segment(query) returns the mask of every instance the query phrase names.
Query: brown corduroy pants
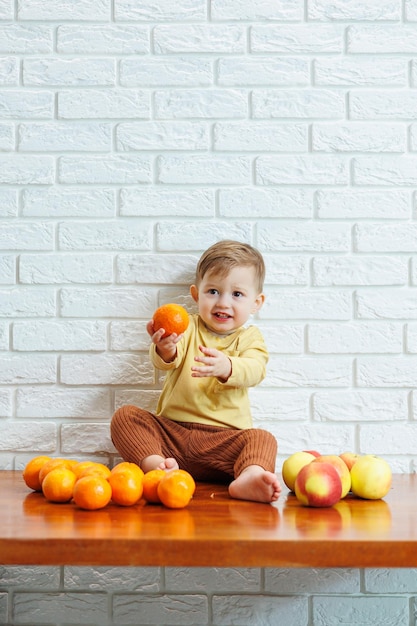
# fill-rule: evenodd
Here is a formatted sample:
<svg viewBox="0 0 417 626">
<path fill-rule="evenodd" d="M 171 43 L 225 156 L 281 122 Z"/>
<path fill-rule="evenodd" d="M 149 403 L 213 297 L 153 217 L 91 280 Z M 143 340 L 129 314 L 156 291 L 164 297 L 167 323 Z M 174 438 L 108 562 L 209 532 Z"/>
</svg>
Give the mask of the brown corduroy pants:
<svg viewBox="0 0 417 626">
<path fill-rule="evenodd" d="M 195 423 L 177 422 L 151 413 L 132 405 L 124 405 L 115 412 L 111 424 L 111 435 L 113 443 L 124 460 L 141 465 L 142 460 L 151 455 L 159 455 L 165 458 L 172 457 L 176 459 L 180 467 L 191 473 L 195 479 L 208 482 L 227 482 L 236 477 L 249 465 L 258 465 L 271 472 L 275 471 L 277 444 L 275 437 L 267 431 L 255 428 L 240 430 Z"/>
</svg>

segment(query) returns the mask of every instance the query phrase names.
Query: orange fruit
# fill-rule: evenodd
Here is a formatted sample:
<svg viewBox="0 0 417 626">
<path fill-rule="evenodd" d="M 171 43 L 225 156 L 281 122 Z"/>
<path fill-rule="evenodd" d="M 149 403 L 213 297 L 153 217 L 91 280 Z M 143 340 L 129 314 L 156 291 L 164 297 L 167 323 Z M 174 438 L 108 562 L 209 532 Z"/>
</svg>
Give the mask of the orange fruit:
<svg viewBox="0 0 417 626">
<path fill-rule="evenodd" d="M 112 494 L 112 490 L 108 481 L 100 475 L 89 475 L 81 478 L 76 481 L 73 492 L 73 498 L 76 505 L 82 509 L 93 510 L 103 508 L 110 502 Z"/>
<path fill-rule="evenodd" d="M 163 338 L 174 333 L 179 334 L 183 333 L 187 329 L 189 322 L 189 317 L 187 311 L 180 305 L 172 303 L 163 305 L 154 312 L 153 321 L 154 330 L 156 331 L 163 327 L 165 331 Z"/>
<path fill-rule="evenodd" d="M 106 465 L 99 463 L 93 463 L 92 465 L 85 467 L 78 477 L 79 478 L 83 477 L 87 475 L 99 475 L 106 479 L 110 476 L 111 471 Z"/>
<path fill-rule="evenodd" d="M 77 476 L 77 479 L 80 478 L 85 469 L 90 467 L 94 465 L 96 463 L 93 461 L 87 460 L 85 461 L 79 461 L 71 468 Z"/>
<path fill-rule="evenodd" d="M 43 480 L 42 485 L 42 492 L 47 500 L 53 502 L 68 502 L 72 499 L 74 486 L 76 482 L 76 475 L 70 469 L 63 467 L 58 467 L 49 471 Z"/>
<path fill-rule="evenodd" d="M 144 474 L 143 470 L 140 467 L 140 466 L 135 463 L 131 462 L 124 461 L 119 463 L 112 468 L 111 473 L 113 474 L 120 471 L 125 471 L 127 470 L 135 473 L 138 477 L 139 478 L 143 478 Z"/>
<path fill-rule="evenodd" d="M 149 471 L 144 474 L 143 481 L 143 496 L 147 502 L 152 503 L 160 503 L 161 501 L 158 495 L 158 486 L 160 482 L 167 472 L 161 469 L 155 469 Z"/>
<path fill-rule="evenodd" d="M 111 471 L 108 481 L 112 490 L 112 501 L 117 504 L 123 506 L 130 506 L 138 502 L 142 496 L 143 490 L 143 473 L 139 466 L 132 463 L 133 467 L 128 467 L 129 463 L 122 468 L 117 466 Z"/>
<path fill-rule="evenodd" d="M 63 467 L 67 469 L 71 469 L 71 461 L 63 458 L 52 458 L 45 463 L 42 467 L 39 472 L 39 480 L 42 485 L 45 478 L 48 473 L 54 469 L 58 468 Z"/>
<path fill-rule="evenodd" d="M 195 482 L 192 476 L 187 471 L 179 469 L 167 471 L 158 486 L 158 495 L 162 503 L 169 508 L 182 508 L 188 505 L 195 491 Z"/>
<path fill-rule="evenodd" d="M 35 491 L 41 491 L 41 483 L 39 479 L 39 473 L 45 463 L 52 458 L 48 456 L 40 455 L 30 460 L 26 465 L 23 471 L 23 478 L 27 486 Z"/>
</svg>

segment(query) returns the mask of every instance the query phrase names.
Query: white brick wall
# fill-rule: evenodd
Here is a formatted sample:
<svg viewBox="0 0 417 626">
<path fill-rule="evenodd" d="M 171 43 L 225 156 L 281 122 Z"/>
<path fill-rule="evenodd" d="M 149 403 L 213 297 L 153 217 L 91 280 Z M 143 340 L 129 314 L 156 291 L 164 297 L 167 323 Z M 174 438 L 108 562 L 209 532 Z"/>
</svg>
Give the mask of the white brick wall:
<svg viewBox="0 0 417 626">
<path fill-rule="evenodd" d="M 267 380 L 251 393 L 255 422 L 272 430 L 279 440 L 278 470 L 285 456 L 304 446 L 330 452 L 347 449 L 384 454 L 396 471 L 416 471 L 417 286 L 417 72 L 417 0 L 181 0 L 0 0 L 0 468 L 20 468 L 35 453 L 93 456 L 111 463 L 116 453 L 109 440 L 108 423 L 115 408 L 126 401 L 154 408 L 161 380 L 149 369 L 145 324 L 158 304 L 172 299 L 191 307 L 188 289 L 197 257 L 208 245 L 225 236 L 257 245 L 267 260 L 266 303 L 257 320 L 272 352 Z M 187 592 L 181 595 L 170 572 L 135 571 L 136 583 L 129 589 L 127 571 L 94 572 L 95 589 L 66 567 L 64 592 L 59 585 L 59 570 L 42 572 L 53 612 L 42 619 L 76 623 L 84 602 L 92 609 L 85 623 L 105 623 L 108 618 L 103 578 L 112 586 L 120 575 L 124 582 L 112 599 L 115 623 L 134 620 L 140 603 L 125 590 L 149 594 L 142 606 L 144 622 L 185 624 L 185 607 L 193 613 L 190 623 L 232 624 L 256 623 L 264 607 L 264 623 L 276 624 L 279 613 L 287 623 L 336 624 L 332 611 L 361 615 L 361 623 L 374 623 L 375 600 L 354 594 L 382 591 L 379 623 L 409 624 L 407 593 L 417 592 L 408 575 L 344 573 L 345 587 L 330 571 L 320 585 L 330 593 L 316 596 L 315 580 L 297 575 L 292 588 L 281 587 L 279 574 L 229 572 L 219 595 L 215 580 L 199 589 L 185 571 L 180 574 Z M 0 622 L 32 620 L 31 606 L 43 600 L 39 574 L 15 594 L 8 570 L 0 595 Z"/>
</svg>

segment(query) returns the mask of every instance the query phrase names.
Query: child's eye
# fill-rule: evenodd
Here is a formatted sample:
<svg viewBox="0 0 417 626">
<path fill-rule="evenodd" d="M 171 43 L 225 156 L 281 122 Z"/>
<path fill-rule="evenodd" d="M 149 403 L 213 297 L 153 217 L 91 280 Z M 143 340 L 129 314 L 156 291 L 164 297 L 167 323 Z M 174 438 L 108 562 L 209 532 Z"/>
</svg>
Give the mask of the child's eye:
<svg viewBox="0 0 417 626">
<path fill-rule="evenodd" d="M 219 293 L 217 289 L 211 288 L 213 289 L 209 289 L 208 292 L 211 295 L 215 295 Z"/>
<path fill-rule="evenodd" d="M 235 291 L 234 293 L 233 291 L 233 296 L 236 297 L 242 297 L 244 294 L 243 293 L 239 291 Z"/>
</svg>

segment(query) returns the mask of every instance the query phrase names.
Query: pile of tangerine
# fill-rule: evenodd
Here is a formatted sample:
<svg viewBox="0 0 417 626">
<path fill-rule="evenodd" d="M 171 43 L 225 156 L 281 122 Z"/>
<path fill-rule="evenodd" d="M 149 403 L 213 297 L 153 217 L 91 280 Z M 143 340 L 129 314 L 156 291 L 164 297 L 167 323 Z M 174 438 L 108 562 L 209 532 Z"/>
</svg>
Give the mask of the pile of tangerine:
<svg viewBox="0 0 417 626">
<path fill-rule="evenodd" d="M 81 509 L 94 510 L 103 508 L 111 502 L 121 506 L 133 506 L 143 497 L 148 503 L 161 503 L 169 508 L 183 508 L 188 505 L 195 491 L 195 481 L 187 471 L 178 469 L 166 471 L 158 469 L 144 473 L 137 464 L 129 462 L 120 462 L 111 471 L 106 465 L 93 461 L 79 461 L 61 458 L 53 458 L 46 456 L 37 456 L 29 461 L 23 471 L 23 479 L 30 489 L 41 492 L 48 501 L 58 503 L 74 502 Z"/>
</svg>

